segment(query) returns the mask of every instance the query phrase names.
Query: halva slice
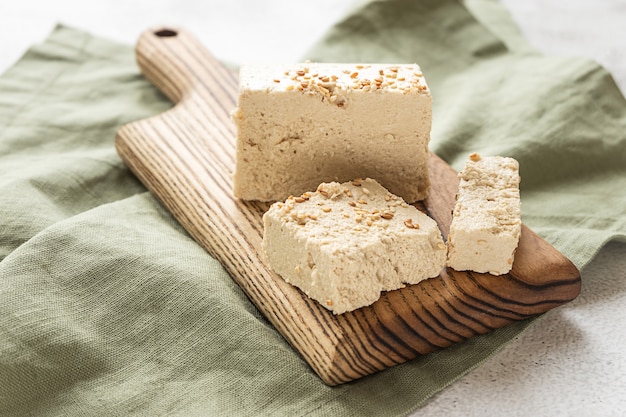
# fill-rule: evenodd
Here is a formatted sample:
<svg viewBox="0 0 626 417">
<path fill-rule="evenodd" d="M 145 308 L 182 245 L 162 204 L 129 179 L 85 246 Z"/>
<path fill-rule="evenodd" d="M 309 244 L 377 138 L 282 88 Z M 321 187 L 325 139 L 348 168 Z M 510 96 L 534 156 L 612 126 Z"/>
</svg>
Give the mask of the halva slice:
<svg viewBox="0 0 626 417">
<path fill-rule="evenodd" d="M 511 270 L 515 251 L 519 243 L 521 232 L 521 206 L 519 188 L 520 179 L 518 162 L 514 159 L 500 156 L 483 157 L 475 153 L 470 156 L 464 168 L 459 174 L 460 181 L 458 195 L 453 214 L 448 241 L 448 251 L 447 266 L 457 270 L 468 270 L 496 275 L 506 274 Z"/>
<path fill-rule="evenodd" d="M 278 201 L 316 188 L 320 183 L 333 181 L 344 182 L 359 177 L 376 178 L 386 189 L 410 202 L 424 199 L 428 194 L 430 183 L 427 163 L 432 114 L 431 94 L 419 65 L 302 63 L 290 65 L 243 65 L 240 70 L 240 90 L 237 107 L 231 114 L 237 128 L 236 165 L 234 176 L 234 196 L 247 200 Z"/>
<path fill-rule="evenodd" d="M 379 299 L 381 292 L 400 288 L 407 284 L 415 284 L 425 279 L 439 275 L 445 265 L 446 248 L 439 229 L 435 221 L 384 188 L 374 179 L 356 180 L 341 184 L 336 182 L 322 183 L 315 192 L 307 192 L 297 197 L 290 196 L 285 202 L 274 203 L 263 217 L 264 227 L 263 247 L 267 263 L 276 273 L 333 312 L 339 314 L 369 305 Z"/>
</svg>

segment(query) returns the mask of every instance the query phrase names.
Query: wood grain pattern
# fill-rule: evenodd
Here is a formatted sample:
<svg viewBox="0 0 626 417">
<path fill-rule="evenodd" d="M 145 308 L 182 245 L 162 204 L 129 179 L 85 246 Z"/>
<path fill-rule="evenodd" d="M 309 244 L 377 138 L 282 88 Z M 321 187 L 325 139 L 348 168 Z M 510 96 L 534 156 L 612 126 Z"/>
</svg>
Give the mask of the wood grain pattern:
<svg viewBox="0 0 626 417">
<path fill-rule="evenodd" d="M 381 370 L 554 308 L 575 298 L 580 292 L 580 274 L 573 264 L 525 225 L 511 274 L 500 276 L 446 270 L 437 278 L 385 294 L 371 306 L 337 316 L 331 313 L 274 274 L 264 263 L 261 248 L 263 230 L 261 218 L 268 205 L 264 203 L 239 201 L 231 193 L 235 151 L 235 128 L 229 113 L 236 105 L 238 88 L 236 75 L 221 65 L 190 33 L 180 29 L 154 28 L 143 33 L 136 46 L 137 61 L 144 75 L 177 105 L 161 115 L 122 126 L 116 137 L 116 147 L 123 160 L 200 245 L 220 261 L 249 298 L 321 378 L 329 385 L 341 384 Z M 458 183 L 456 172 L 437 156 L 432 155 L 430 161 L 433 188 L 422 208 L 437 221 L 443 233 L 447 236 Z"/>
</svg>

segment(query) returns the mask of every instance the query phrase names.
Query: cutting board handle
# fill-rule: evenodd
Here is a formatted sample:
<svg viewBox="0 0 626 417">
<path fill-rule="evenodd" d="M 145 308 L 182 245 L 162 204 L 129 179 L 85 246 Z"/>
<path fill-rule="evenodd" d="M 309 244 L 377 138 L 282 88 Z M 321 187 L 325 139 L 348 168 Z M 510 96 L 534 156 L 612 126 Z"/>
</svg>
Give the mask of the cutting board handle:
<svg viewBox="0 0 626 417">
<path fill-rule="evenodd" d="M 234 78 L 233 73 L 225 68 L 203 45 L 200 41 L 187 31 L 181 28 L 166 26 L 161 26 L 148 29 L 141 34 L 136 44 L 135 50 L 137 63 L 143 75 L 171 100 L 175 103 L 183 101 L 192 94 L 209 91 L 208 96 L 218 95 L 215 99 L 232 101 L 233 91 L 224 91 L 223 82 L 224 78 Z"/>
</svg>

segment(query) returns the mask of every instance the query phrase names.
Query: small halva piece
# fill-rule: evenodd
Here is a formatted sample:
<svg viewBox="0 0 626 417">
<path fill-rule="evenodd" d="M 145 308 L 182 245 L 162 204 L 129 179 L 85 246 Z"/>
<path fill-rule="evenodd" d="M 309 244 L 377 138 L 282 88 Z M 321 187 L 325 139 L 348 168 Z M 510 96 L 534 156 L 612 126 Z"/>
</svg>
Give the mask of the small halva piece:
<svg viewBox="0 0 626 417">
<path fill-rule="evenodd" d="M 274 203 L 263 217 L 264 227 L 263 247 L 266 259 L 271 268 L 284 279 L 333 312 L 339 314 L 372 304 L 380 297 L 381 292 L 400 288 L 407 284 L 415 284 L 427 278 L 438 276 L 444 267 L 446 258 L 446 246 L 435 221 L 383 187 L 373 179 L 357 180 L 341 184 L 336 182 L 322 183 L 315 192 L 306 192 L 297 197 L 290 196 L 285 202 Z"/>
<path fill-rule="evenodd" d="M 520 179 L 518 162 L 512 158 L 496 156 L 484 158 L 474 152 L 470 157 L 464 168 L 459 174 L 460 181 L 458 195 L 453 214 L 448 241 L 448 251 L 447 266 L 457 270 L 468 270 L 496 275 L 506 274 L 511 270 L 515 253 L 521 234 L 521 206 L 519 188 Z"/>
<path fill-rule="evenodd" d="M 236 197 L 247 200 L 276 201 L 314 189 L 322 182 L 345 182 L 357 177 L 376 178 L 386 189 L 410 202 L 422 200 L 428 195 L 430 183 L 427 161 L 432 117 L 432 98 L 424 77 L 418 65 L 301 63 L 292 65 L 243 65 L 240 70 L 240 88 L 238 106 L 231 115 L 237 127 L 237 142 L 233 192 Z"/>
</svg>

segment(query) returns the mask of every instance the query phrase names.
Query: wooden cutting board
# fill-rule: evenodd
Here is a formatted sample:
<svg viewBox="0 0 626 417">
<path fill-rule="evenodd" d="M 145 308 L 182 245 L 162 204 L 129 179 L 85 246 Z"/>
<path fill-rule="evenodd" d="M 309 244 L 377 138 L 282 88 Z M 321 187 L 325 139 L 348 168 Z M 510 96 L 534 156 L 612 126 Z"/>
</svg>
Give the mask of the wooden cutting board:
<svg viewBox="0 0 626 417">
<path fill-rule="evenodd" d="M 524 225 L 511 274 L 499 277 L 469 272 L 443 271 L 440 276 L 399 290 L 384 293 L 379 301 L 370 306 L 338 316 L 331 313 L 274 274 L 263 261 L 261 246 L 263 232 L 262 215 L 269 206 L 264 203 L 241 201 L 234 198 L 231 191 L 235 157 L 235 129 L 229 114 L 236 106 L 238 83 L 236 75 L 222 65 L 189 33 L 181 29 L 157 28 L 143 32 L 136 46 L 137 61 L 144 75 L 177 105 L 160 115 L 123 126 L 118 132 L 116 142 L 117 152 L 134 173 L 203 248 L 220 261 L 249 298 L 321 378 L 328 385 L 341 384 L 373 373 L 554 308 L 574 299 L 580 292 L 580 273 L 570 261 Z M 455 171 L 437 156 L 432 155 L 430 161 L 432 186 L 431 195 L 421 208 L 437 221 L 443 234 L 447 238 L 458 181 Z"/>
</svg>

